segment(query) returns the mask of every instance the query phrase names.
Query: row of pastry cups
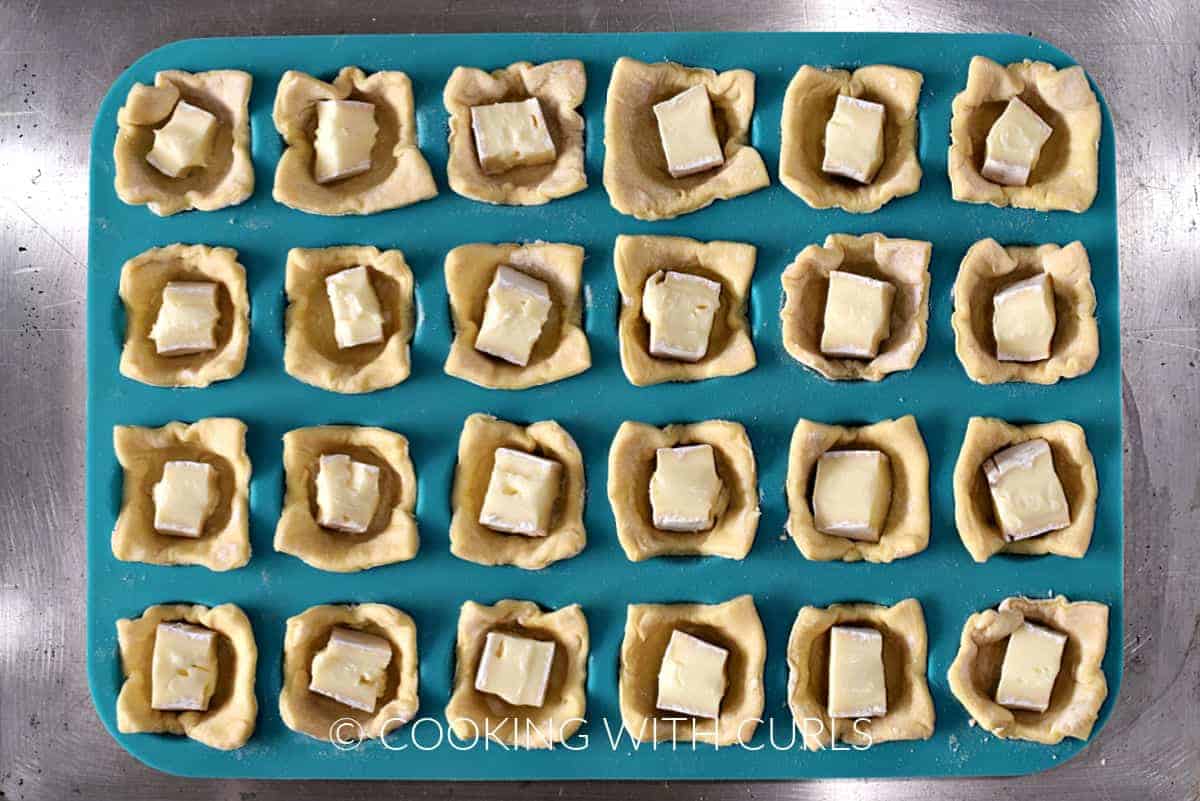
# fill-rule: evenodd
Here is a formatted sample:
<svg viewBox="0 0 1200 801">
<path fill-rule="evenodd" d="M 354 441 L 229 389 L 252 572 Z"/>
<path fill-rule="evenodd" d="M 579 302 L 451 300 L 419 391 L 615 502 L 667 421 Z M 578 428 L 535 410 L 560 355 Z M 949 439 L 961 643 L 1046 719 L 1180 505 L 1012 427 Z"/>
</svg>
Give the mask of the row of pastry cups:
<svg viewBox="0 0 1200 801">
<path fill-rule="evenodd" d="M 445 373 L 491 389 L 519 389 L 542 385 L 580 374 L 591 366 L 591 354 L 583 324 L 585 285 L 583 279 L 584 250 L 576 245 L 536 242 L 527 244 L 469 244 L 454 248 L 446 255 L 444 275 L 455 334 L 445 365 Z M 808 245 L 783 273 L 782 329 L 785 348 L 792 357 L 830 380 L 877 380 L 915 366 L 926 345 L 932 243 L 873 234 L 831 234 L 822 245 Z M 745 373 L 757 365 L 746 309 L 758 250 L 750 244 L 719 241 L 703 242 L 681 237 L 620 235 L 614 246 L 614 265 L 622 303 L 618 326 L 622 367 L 634 386 L 693 381 Z M 1050 384 L 1091 371 L 1100 351 L 1089 256 L 1082 244 L 1003 247 L 990 238 L 974 244 L 964 255 L 954 287 L 956 352 L 971 379 L 985 384 L 1013 381 Z M 409 350 L 414 328 L 414 277 L 401 251 L 360 246 L 289 250 L 285 279 L 288 302 L 284 356 L 285 370 L 300 381 L 337 393 L 362 393 L 395 386 L 410 376 Z M 119 367 L 124 376 L 152 385 L 202 387 L 240 374 L 249 342 L 249 302 L 244 268 L 231 248 L 178 244 L 144 251 L 121 267 L 120 294 L 126 309 L 126 339 Z M 642 296 L 651 277 L 672 271 L 702 278 L 720 288 L 705 353 L 694 362 L 654 354 Z M 476 347 L 490 287 L 502 265 L 545 284 L 553 306 L 524 366 L 497 358 Z M 833 358 L 822 351 L 830 274 L 853 274 L 892 288 L 886 333 L 872 358 Z M 160 355 L 150 337 L 167 283 L 210 282 L 221 288 L 223 316 L 216 326 L 215 350 L 184 356 Z M 999 291 L 1031 279 L 1047 279 L 1054 313 L 1048 358 L 1026 362 L 999 360 L 993 328 L 993 299 Z M 339 348 L 330 320 L 327 278 L 365 266 L 384 318 L 379 343 Z"/>
<path fill-rule="evenodd" d="M 619 543 L 631 562 L 662 556 L 698 555 L 740 560 L 750 554 L 761 514 L 756 461 L 747 431 L 737 422 L 711 420 L 660 427 L 628 421 L 619 427 L 609 451 L 607 491 Z M 800 419 L 790 440 L 785 491 L 789 511 L 786 529 L 801 552 L 809 560 L 887 563 L 925 551 L 930 537 L 929 458 L 918 424 L 912 415 L 863 426 L 830 425 Z M 251 556 L 248 515 L 251 466 L 245 448 L 246 424 L 231 418 L 208 418 L 189 425 L 176 421 L 159 428 L 117 426 L 113 443 L 123 471 L 124 499 L 112 535 L 112 551 L 119 560 L 166 565 L 201 565 L 220 572 L 245 566 Z M 295 429 L 284 436 L 283 459 L 286 490 L 273 547 L 324 571 L 351 572 L 415 559 L 420 545 L 415 511 L 418 483 L 405 436 L 384 428 L 334 425 Z M 482 565 L 512 565 L 533 571 L 575 556 L 586 547 L 584 458 L 572 436 L 555 421 L 542 421 L 526 426 L 475 413 L 464 423 L 451 497 L 450 550 L 459 558 Z M 995 418 L 972 417 L 969 421 L 954 471 L 955 520 L 961 541 L 975 562 L 984 562 L 997 553 L 1084 557 L 1092 539 L 1099 490 L 1095 465 L 1082 427 L 1068 420 L 1017 426 Z M 546 527 L 535 536 L 507 531 L 480 522 L 500 449 L 531 455 L 560 466 Z M 707 445 L 721 500 L 710 506 L 708 528 L 684 532 L 659 528 L 647 500 L 661 450 Z M 323 455 L 341 454 L 378 470 L 378 493 L 371 518 L 361 533 L 349 533 L 322 524 L 314 477 Z M 155 530 L 155 489 L 169 460 L 209 464 L 216 473 L 217 503 L 195 536 L 177 536 Z M 871 519 L 870 531 L 847 531 L 827 523 L 814 504 L 815 482 L 826 456 L 842 452 L 868 454 L 882 465 L 855 497 L 852 519 Z M 1012 507 L 1011 491 L 1000 478 L 1012 464 L 1033 469 L 1023 476 L 1040 491 L 1038 508 L 1054 506 L 1057 512 L 1048 529 L 1016 529 L 1006 511 Z M 826 466 L 830 488 L 843 484 L 834 466 Z M 1017 459 L 996 457 L 1013 449 Z"/>
<path fill-rule="evenodd" d="M 621 720 L 603 724 L 635 741 L 677 741 L 760 748 L 767 641 L 753 597 L 745 594 L 722 603 L 629 604 L 617 673 Z M 860 602 L 801 607 L 787 643 L 788 703 L 793 719 L 792 743 L 772 725 L 771 741 L 776 748 L 820 750 L 841 742 L 863 750 L 894 741 L 928 740 L 935 733 L 935 711 L 928 685 L 928 639 L 922 605 L 913 597 L 888 606 Z M 948 677 L 951 691 L 976 723 L 997 737 L 1055 745 L 1067 737 L 1088 740 L 1109 691 L 1102 667 L 1108 640 L 1108 606 L 1100 602 L 1015 596 L 967 618 Z M 452 692 L 443 713 L 455 739 L 478 746 L 486 738 L 510 747 L 544 749 L 570 743 L 588 721 L 589 627 L 578 603 L 547 611 L 530 601 L 503 600 L 493 605 L 465 602 L 459 613 Z M 255 686 L 258 652 L 250 621 L 240 607 L 173 604 L 148 607 L 139 617 L 116 622 L 124 681 L 116 702 L 120 732 L 183 734 L 216 749 L 231 750 L 244 746 L 254 733 L 258 710 Z M 313 606 L 287 621 L 279 709 L 284 723 L 293 730 L 344 749 L 361 740 L 379 738 L 393 744 L 418 720 L 420 662 L 415 623 L 407 613 L 383 603 Z M 180 623 L 214 632 L 222 642 L 212 702 L 203 710 L 173 711 L 152 708 L 152 664 L 159 625 Z M 375 705 L 368 712 L 311 690 L 314 657 L 327 647 L 334 629 L 365 633 L 384 640 L 392 653 Z M 836 626 L 881 634 L 886 703 L 880 714 L 842 718 L 829 715 L 830 635 Z M 664 657 L 675 632 L 682 632 L 725 651 L 724 687 L 715 716 L 703 717 L 659 709 L 655 691 Z M 553 664 L 539 705 L 514 704 L 475 686 L 489 632 L 554 643 Z M 1041 709 L 1006 706 L 996 701 L 996 688 L 1011 638 L 1030 626 L 1059 640 L 1055 677 Z"/>
<path fill-rule="evenodd" d="M 667 62 L 648 64 L 624 57 L 614 64 L 605 116 L 604 184 L 614 209 L 644 220 L 670 219 L 770 185 L 762 156 L 747 144 L 754 108 L 754 72 L 740 68 L 721 73 Z M 966 87 L 954 99 L 948 163 L 953 196 L 959 201 L 1050 210 L 1086 211 L 1096 197 L 1101 113 L 1098 101 L 1081 67 L 1062 68 L 1028 60 L 1004 66 L 978 55 L 971 60 Z M 286 205 L 318 215 L 369 214 L 429 199 L 438 193 L 430 168 L 418 147 L 411 81 L 403 72 L 383 71 L 368 75 L 356 67 L 344 67 L 331 84 L 295 70 L 283 75 L 276 96 L 272 121 L 287 146 L 275 172 L 274 199 Z M 449 120 L 448 185 L 459 195 L 490 203 L 537 205 L 586 189 L 583 119 L 578 112 L 587 88 L 582 61 L 564 60 L 535 65 L 522 61 L 492 72 L 457 66 L 442 93 Z M 918 102 L 923 78 L 919 71 L 874 64 L 852 71 L 801 67 L 790 84 L 783 104 L 780 182 L 814 208 L 838 207 L 852 212 L 873 212 L 892 199 L 917 192 L 922 174 L 917 155 Z M 128 204 L 146 204 L 158 215 L 191 209 L 212 210 L 242 203 L 253 193 L 254 179 L 249 147 L 250 75 L 234 70 L 194 73 L 172 70 L 157 73 L 154 88 L 136 84 L 118 115 L 119 130 L 114 151 L 117 195 Z M 553 162 L 520 166 L 496 175 L 484 170 L 472 136 L 472 108 L 512 100 L 537 99 L 554 144 Z M 368 170 L 330 184 L 319 184 L 313 171 L 316 104 L 328 100 L 350 100 L 382 107 L 380 132 Z M 824 130 L 840 95 L 881 105 L 886 116 L 883 161 L 869 183 L 855 183 L 824 171 Z M 645 141 L 660 142 L 652 105 L 698 87 L 705 88 L 721 158 L 706 172 L 673 177 L 662 145 L 646 148 Z M 1051 133 L 1026 184 L 1014 186 L 994 182 L 984 175 L 985 138 L 995 117 L 994 107 L 1015 100 L 1035 110 Z M 147 161 L 154 137 L 180 99 L 215 116 L 220 125 L 209 167 L 179 179 L 166 176 Z"/>
</svg>

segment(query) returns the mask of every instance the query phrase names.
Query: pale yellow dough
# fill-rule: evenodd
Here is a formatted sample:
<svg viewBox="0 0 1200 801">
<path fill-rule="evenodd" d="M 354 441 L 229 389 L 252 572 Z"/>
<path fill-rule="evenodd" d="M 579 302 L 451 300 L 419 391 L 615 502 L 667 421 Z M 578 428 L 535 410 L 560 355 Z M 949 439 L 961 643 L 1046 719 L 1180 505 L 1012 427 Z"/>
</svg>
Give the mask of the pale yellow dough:
<svg viewBox="0 0 1200 801">
<path fill-rule="evenodd" d="M 277 202 L 302 211 L 323 215 L 371 214 L 405 206 L 434 197 L 438 192 L 429 166 L 418 148 L 412 84 L 405 72 L 383 71 L 367 75 L 359 67 L 342 67 L 332 84 L 295 70 L 288 70 L 279 81 L 273 112 L 273 123 L 287 145 L 276 168 L 273 196 Z M 371 168 L 364 173 L 323 185 L 316 182 L 313 171 L 317 103 L 324 100 L 352 100 L 374 104 L 378 133 L 371 155 Z"/>
<path fill-rule="evenodd" d="M 956 352 L 969 377 L 978 383 L 989 384 L 1016 381 L 1052 385 L 1062 378 L 1072 378 L 1090 372 L 1099 355 L 1099 333 L 1095 315 L 1096 298 L 1087 251 L 1078 240 L 1062 247 L 1052 244 L 1035 247 L 1003 247 L 991 238 L 974 243 L 964 256 L 954 287 L 954 311 L 951 322 L 955 332 Z M 1057 319 L 1049 358 L 1038 362 L 998 361 L 992 324 L 995 293 L 1006 286 L 1044 272 L 1052 278 Z"/>
<path fill-rule="evenodd" d="M 176 387 L 205 387 L 213 382 L 232 378 L 240 374 L 244 366 L 249 336 L 249 301 L 244 267 L 237 261 L 237 250 L 199 245 L 174 244 L 169 246 L 149 249 L 129 260 L 122 266 L 119 293 L 125 308 L 126 330 L 119 368 L 122 375 L 149 385 Z M 188 355 L 170 356 L 159 355 L 149 335 L 158 315 L 165 286 L 171 281 L 196 281 L 217 283 L 220 318 L 216 328 L 217 349 Z"/>
<path fill-rule="evenodd" d="M 284 366 L 287 373 L 304 382 L 329 391 L 347 394 L 365 393 L 394 386 L 406 380 L 410 373 L 410 344 L 414 328 L 413 274 L 400 250 L 381 251 L 371 246 L 340 246 L 316 249 L 292 248 L 288 253 L 286 269 L 286 289 L 288 301 L 285 328 Z M 333 316 L 324 280 L 330 275 L 355 266 L 366 266 L 384 317 L 382 342 L 341 349 L 335 340 Z"/>
<path fill-rule="evenodd" d="M 279 698 L 279 710 L 284 723 L 291 729 L 319 740 L 337 742 L 340 746 L 355 740 L 378 738 L 414 719 L 419 705 L 419 664 L 416 626 L 408 614 L 391 606 L 375 602 L 356 605 L 316 605 L 287 620 L 283 656 L 283 684 Z M 388 666 L 384 691 L 373 713 L 353 708 L 310 690 L 312 659 L 323 648 L 335 626 L 355 629 L 383 638 L 392 646 L 392 659 Z"/>
<path fill-rule="evenodd" d="M 536 65 L 521 61 L 489 73 L 478 69 L 459 66 L 452 73 L 443 92 L 444 105 L 450 116 L 449 151 L 447 173 L 451 190 L 462 196 L 494 204 L 521 205 L 538 205 L 582 191 L 587 185 L 584 163 L 584 119 L 578 112 L 586 92 L 586 75 L 583 63 L 577 60 L 559 60 Z M 485 174 L 478 160 L 472 131 L 470 110 L 472 106 L 525 100 L 531 98 L 538 99 L 558 155 L 553 163 L 517 167 L 498 175 Z"/>
<path fill-rule="evenodd" d="M 675 741 L 679 745 L 696 742 L 724 746 L 750 743 L 761 720 L 764 706 L 763 670 L 766 653 L 765 633 L 752 597 L 742 595 L 720 604 L 630 604 L 627 608 L 627 620 L 620 655 L 619 702 L 623 725 L 631 737 L 641 742 Z M 697 718 L 657 709 L 658 674 L 671 634 L 676 628 L 729 652 L 725 670 L 727 685 L 717 720 Z"/>
<path fill-rule="evenodd" d="M 972 417 L 969 421 L 961 450 L 955 466 L 953 482 L 956 526 L 963 544 L 976 562 L 984 562 L 998 552 L 1027 555 L 1052 554 L 1080 559 L 1086 554 L 1092 538 L 1098 494 L 1097 473 L 1083 428 L 1073 422 L 1063 421 L 1021 426 L 1016 426 L 995 418 Z M 1055 470 L 1061 482 L 1070 509 L 1070 524 L 1065 528 L 1042 535 L 1012 542 L 1006 541 L 996 520 L 989 488 L 982 467 L 983 463 L 998 451 L 1037 438 L 1045 439 L 1050 447 Z"/>
<path fill-rule="evenodd" d="M 587 539 L 583 519 L 585 480 L 582 454 L 570 434 L 555 421 L 543 421 L 524 427 L 483 414 L 474 414 L 466 419 L 460 439 L 452 495 L 452 517 L 449 533 L 451 552 L 462 559 L 485 565 L 514 565 L 529 570 L 538 570 L 557 561 L 572 558 L 584 549 Z M 491 475 L 497 448 L 508 448 L 555 461 L 562 466 L 562 479 L 551 525 L 545 537 L 495 532 L 478 522 Z"/>
<path fill-rule="evenodd" d="M 929 462 L 927 450 L 914 416 L 907 416 L 860 427 L 826 425 L 803 419 L 798 421 L 791 439 L 786 487 L 789 510 L 787 531 L 806 558 L 817 561 L 860 561 L 887 563 L 919 553 L 927 547 L 930 533 Z M 879 450 L 888 456 L 891 472 L 891 504 L 878 542 L 860 541 L 822 533 L 815 527 L 809 489 L 818 461 L 826 451 L 835 450 Z"/>
<path fill-rule="evenodd" d="M 619 235 L 615 243 L 614 264 L 622 303 L 618 325 L 621 362 L 627 378 L 637 387 L 673 381 L 694 381 L 743 373 L 753 369 L 757 362 L 746 313 L 757 250 L 749 244 L 722 241 L 702 242 L 684 237 Z M 695 363 L 652 356 L 649 349 L 649 326 L 642 312 L 643 291 L 647 280 L 659 270 L 674 270 L 700 276 L 721 284 L 720 307 L 715 316 L 705 356 Z"/>
<path fill-rule="evenodd" d="M 246 426 L 242 421 L 230 418 L 208 418 L 193 423 L 171 422 L 160 428 L 117 426 L 113 429 L 114 451 L 123 470 L 123 502 L 111 536 L 113 555 L 119 560 L 164 565 L 201 565 L 215 571 L 224 571 L 244 566 L 250 559 L 248 504 L 251 465 L 245 449 Z M 161 479 L 165 463 L 174 460 L 206 462 L 215 470 L 218 500 L 198 538 L 159 534 L 154 527 L 155 507 L 152 488 Z"/>
<path fill-rule="evenodd" d="M 1093 204 L 1098 184 L 1098 150 L 1101 128 L 1100 105 L 1081 66 L 1074 66 L 1060 70 L 1047 63 L 1027 60 L 1003 66 L 983 56 L 975 56 L 970 63 L 966 88 L 954 98 L 948 168 L 954 200 L 1048 211 L 1052 210 L 1085 211 Z M 1009 100 L 1017 96 L 1054 129 L 1043 148 L 1026 186 L 1007 186 L 994 183 L 981 176 L 986 136 Z"/>
<path fill-rule="evenodd" d="M 806 606 L 800 609 L 791 631 L 787 648 L 787 660 L 789 669 L 788 702 L 795 724 L 801 730 L 807 750 L 820 750 L 840 741 L 856 747 L 870 747 L 889 741 L 930 739 L 935 729 L 935 712 L 927 681 L 927 634 L 922 607 L 917 599 L 908 598 L 890 607 L 863 603 L 835 604 L 825 608 Z M 882 716 L 860 719 L 830 719 L 827 709 L 829 650 L 829 630 L 836 625 L 865 626 L 879 631 L 883 637 L 883 654 L 888 712 Z"/>
<path fill-rule="evenodd" d="M 533 602 L 517 600 L 501 600 L 491 607 L 468 601 L 461 608 L 457 632 L 453 691 L 444 712 L 453 734 L 462 741 L 481 744 L 485 737 L 506 746 L 534 749 L 548 749 L 569 739 L 582 725 L 586 712 L 586 687 L 589 640 L 588 625 L 580 605 L 574 604 L 545 613 Z M 553 641 L 556 645 L 544 701 L 541 707 L 515 706 L 496 696 L 475 689 L 475 680 L 487 635 L 492 630 L 543 641 Z"/>
<path fill-rule="evenodd" d="M 445 279 L 455 333 L 444 367 L 446 373 L 484 387 L 495 389 L 522 389 L 559 381 L 585 371 L 591 366 L 590 348 L 583 327 L 581 293 L 584 251 L 577 245 L 536 242 L 528 244 L 469 244 L 456 247 L 447 254 L 445 261 Z M 549 316 L 525 366 L 509 363 L 476 350 L 475 343 L 483 318 L 489 286 L 499 265 L 508 265 L 547 284 L 553 303 Z"/>
<path fill-rule="evenodd" d="M 759 152 L 747 144 L 755 103 L 755 75 L 750 70 L 738 69 L 717 73 L 710 69 L 688 67 L 668 62 L 648 64 L 624 56 L 615 63 L 608 90 L 605 113 L 605 154 L 603 183 L 615 210 L 643 220 L 669 219 L 709 206 L 712 202 L 748 194 L 769 185 L 769 176 Z M 677 178 L 669 174 L 652 106 L 695 86 L 705 86 L 711 102 L 716 129 L 724 157 L 724 165 L 695 175 Z"/>
<path fill-rule="evenodd" d="M 918 101 L 923 81 L 922 73 L 887 65 L 872 65 L 849 71 L 817 68 L 806 65 L 799 69 L 788 86 L 783 105 L 780 180 L 791 191 L 813 208 L 822 209 L 834 207 L 853 213 L 870 213 L 897 197 L 913 194 L 919 189 L 922 173 L 916 151 Z M 884 161 L 871 181 L 864 185 L 829 175 L 822 170 L 825 128 L 840 94 L 883 105 L 885 109 Z"/>
<path fill-rule="evenodd" d="M 237 605 L 225 604 L 212 608 L 199 605 L 173 604 L 149 606 L 138 618 L 117 620 L 118 642 L 124 679 L 116 704 L 118 729 L 123 733 L 164 733 L 187 736 L 212 748 L 230 750 L 241 748 L 254 733 L 258 709 L 255 686 L 258 651 L 249 619 Z M 202 626 L 217 633 L 218 672 L 215 690 L 206 711 L 164 711 L 151 708 L 151 671 L 156 631 L 159 623 L 177 621 Z"/>
<path fill-rule="evenodd" d="M 712 420 L 688 425 L 671 425 L 661 428 L 635 422 L 624 422 L 617 431 L 609 453 L 608 496 L 615 519 L 618 539 L 627 557 L 635 562 L 662 555 L 711 555 L 740 560 L 746 557 L 754 542 L 760 513 L 755 459 L 749 438 L 743 426 L 733 422 Z M 677 532 L 660 530 L 654 526 L 649 496 L 650 479 L 656 469 L 656 449 L 708 443 L 713 448 L 717 471 L 728 500 L 711 529 L 698 532 Z"/>
<path fill-rule="evenodd" d="M 169 70 L 156 73 L 154 87 L 135 83 L 117 118 L 119 128 L 114 145 L 115 191 L 123 202 L 133 205 L 146 204 L 155 215 L 166 216 L 191 209 L 210 211 L 241 204 L 253 194 L 254 174 L 250 151 L 249 102 L 252 80 L 248 73 L 235 70 L 219 70 L 197 73 Z M 155 129 L 165 124 L 180 99 L 216 116 L 218 125 L 208 165 L 179 178 L 170 178 L 148 163 L 145 158 L 153 146 Z"/>
<path fill-rule="evenodd" d="M 1018 739 L 1053 745 L 1068 737 L 1084 740 L 1089 738 L 1109 689 L 1101 666 L 1107 648 L 1109 607 L 1097 602 L 1070 602 L 1061 595 L 1052 599 L 1006 598 L 997 609 L 972 614 L 964 625 L 958 652 L 947 674 L 951 691 L 975 721 L 992 734 L 1003 739 Z M 1008 709 L 996 703 L 992 696 L 998 680 L 1009 635 L 1022 626 L 1025 621 L 1049 627 L 1068 637 L 1048 709 L 1044 712 Z"/>
<path fill-rule="evenodd" d="M 335 572 L 351 572 L 413 559 L 420 546 L 414 511 L 417 494 L 417 482 L 407 440 L 403 435 L 382 428 L 347 426 L 318 426 L 291 430 L 284 435 L 283 463 L 286 476 L 286 490 L 281 515 L 275 531 L 274 546 L 276 550 L 296 556 L 315 568 Z M 366 532 L 359 534 L 323 528 L 317 521 L 316 478 L 320 457 L 329 454 L 345 454 L 357 461 L 380 469 L 380 499 L 373 518 Z"/>
</svg>

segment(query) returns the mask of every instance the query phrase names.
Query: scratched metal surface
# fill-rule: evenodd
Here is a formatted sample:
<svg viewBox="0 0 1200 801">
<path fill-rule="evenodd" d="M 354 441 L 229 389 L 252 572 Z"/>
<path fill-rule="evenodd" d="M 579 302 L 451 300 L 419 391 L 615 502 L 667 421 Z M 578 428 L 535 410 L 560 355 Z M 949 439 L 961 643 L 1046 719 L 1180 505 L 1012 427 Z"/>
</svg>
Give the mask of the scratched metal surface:
<svg viewBox="0 0 1200 801">
<path fill-rule="evenodd" d="M 421 0 L 402 4 L 313 0 L 302 3 L 207 0 L 198 3 L 71 0 L 0 0 L 0 799 L 232 799 L 248 801 L 402 797 L 480 799 L 602 798 L 813 799 L 916 797 L 927 799 L 1200 799 L 1200 450 L 1195 444 L 1200 416 L 1200 218 L 1200 6 L 1190 0 L 1143 2 L 1064 0 L 967 2 L 818 0 L 804 4 L 782 0 L 616 2 L 545 0 Z M 395 784 L 278 783 L 180 780 L 144 768 L 107 737 L 92 709 L 84 674 L 83 371 L 87 150 L 91 122 L 106 86 L 138 55 L 173 39 L 204 35 L 404 32 L 681 30 L 687 29 L 1013 31 L 1042 37 L 1074 55 L 1097 80 L 1112 109 L 1118 134 L 1126 433 L 1126 668 L 1121 698 L 1110 724 L 1078 758 L 1048 773 L 1023 779 L 915 782 L 813 782 L 789 784 Z"/>
</svg>

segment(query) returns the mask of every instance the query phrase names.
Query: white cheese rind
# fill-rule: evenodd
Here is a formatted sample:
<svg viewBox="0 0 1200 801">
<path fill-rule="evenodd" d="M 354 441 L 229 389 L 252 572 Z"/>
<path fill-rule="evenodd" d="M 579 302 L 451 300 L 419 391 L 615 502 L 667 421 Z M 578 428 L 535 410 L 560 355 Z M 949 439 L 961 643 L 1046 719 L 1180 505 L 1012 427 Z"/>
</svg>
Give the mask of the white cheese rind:
<svg viewBox="0 0 1200 801">
<path fill-rule="evenodd" d="M 1060 480 L 1055 470 L 1051 448 L 1045 439 L 1034 439 L 1002 450 L 984 462 L 983 468 L 990 490 L 997 520 L 1006 540 L 1017 541 L 1064 528 L 1070 524 L 1070 509 Z"/>
<path fill-rule="evenodd" d="M 670 175 L 676 178 L 687 176 L 718 167 L 724 163 L 724 157 L 715 126 L 710 98 L 705 87 L 697 85 L 653 106 L 660 138 Z"/>
<path fill-rule="evenodd" d="M 216 470 L 209 463 L 181 460 L 165 462 L 161 480 L 155 484 L 152 492 L 155 509 L 154 527 L 157 532 L 174 536 L 199 537 L 202 533 L 207 519 L 216 506 L 218 498 Z"/>
<path fill-rule="evenodd" d="M 218 120 L 212 113 L 181 100 L 176 105 L 166 124 L 154 131 L 154 143 L 146 158 L 147 162 L 161 173 L 173 178 L 185 177 L 191 169 L 207 167 L 218 128 Z"/>
<path fill-rule="evenodd" d="M 830 631 L 828 691 L 828 713 L 831 718 L 858 718 L 877 717 L 887 714 L 886 678 L 883 657 L 883 635 L 875 629 L 855 626 L 833 626 Z"/>
<path fill-rule="evenodd" d="M 501 632 L 492 631 L 487 634 L 474 684 L 475 690 L 495 695 L 512 705 L 540 707 L 544 704 L 556 647 L 554 641 L 542 641 Z"/>
<path fill-rule="evenodd" d="M 996 693 L 996 702 L 1004 707 L 1043 712 L 1049 707 L 1054 684 L 1061 669 L 1061 661 L 1067 640 L 1066 635 L 1039 625 L 1026 622 L 1009 637 L 1001 669 L 1001 674 Z"/>
<path fill-rule="evenodd" d="M 725 668 L 729 655 L 727 650 L 677 629 L 672 632 L 659 669 L 656 704 L 658 709 L 699 718 L 716 719 L 720 716 L 720 705 L 728 686 Z"/>
<path fill-rule="evenodd" d="M 164 711 L 204 711 L 208 709 L 218 678 L 217 636 L 215 632 L 203 627 L 180 622 L 159 623 L 156 628 L 151 664 L 151 708 Z"/>
<path fill-rule="evenodd" d="M 319 457 L 316 485 L 319 524 L 324 527 L 357 534 L 365 533 L 369 528 L 379 503 L 381 470 L 376 466 L 356 461 L 346 454 L 327 454 Z"/>
<path fill-rule="evenodd" d="M 387 669 L 393 657 L 392 645 L 384 638 L 370 633 L 336 626 L 331 632 L 327 645 L 313 657 L 309 689 L 349 707 L 370 713 L 374 712 L 379 699 L 385 693 L 388 676 Z"/>
<path fill-rule="evenodd" d="M 327 295 L 333 316 L 335 340 L 340 350 L 366 344 L 380 343 L 383 339 L 383 315 L 377 295 L 371 282 L 369 270 L 366 266 L 357 266 L 327 276 L 325 280 Z"/>
<path fill-rule="evenodd" d="M 314 146 L 314 177 L 318 184 L 326 184 L 367 172 L 372 166 L 372 151 L 375 145 L 379 129 L 376 121 L 374 103 L 346 100 L 323 100 L 317 102 L 317 123 Z"/>
<path fill-rule="evenodd" d="M 723 485 L 716 469 L 715 454 L 711 444 L 656 449 L 656 468 L 650 480 L 649 492 L 654 527 L 664 531 L 695 532 L 711 529 L 716 521 Z"/>
<path fill-rule="evenodd" d="M 479 518 L 480 524 L 500 532 L 530 536 L 544 536 L 549 532 L 562 478 L 562 466 L 559 462 L 508 448 L 500 448 L 495 451 L 492 470 Z"/>
<path fill-rule="evenodd" d="M 813 494 L 814 523 L 817 529 L 826 534 L 862 541 L 877 542 L 883 532 L 891 503 L 892 477 L 890 459 L 885 453 L 875 450 L 853 450 L 849 451 L 828 451 L 818 459 Z"/>
<path fill-rule="evenodd" d="M 882 164 L 885 156 L 884 129 L 886 111 L 883 105 L 862 99 L 839 94 L 836 100 L 834 111 L 825 128 L 824 154 L 822 168 L 824 172 L 848 178 L 863 184 L 870 183 Z"/>
<path fill-rule="evenodd" d="M 998 184 L 1022 187 L 1028 183 L 1029 177 L 1039 158 L 1043 147 L 1053 133 L 1053 128 L 1019 98 L 1013 97 L 987 134 L 985 146 L 985 161 L 980 173 L 984 178 Z"/>
<path fill-rule="evenodd" d="M 643 314 L 650 327 L 649 350 L 652 356 L 696 363 L 707 354 L 715 317 L 720 306 L 721 284 L 700 276 L 681 272 L 659 270 L 647 280 L 643 290 Z"/>
<path fill-rule="evenodd" d="M 996 343 L 996 358 L 1001 361 L 1034 362 L 1049 358 L 1057 322 L 1052 278 L 1049 274 L 1041 273 L 1030 278 L 1010 284 L 995 294 L 993 301 L 993 333 Z"/>
<path fill-rule="evenodd" d="M 548 284 L 507 265 L 499 265 L 489 287 L 482 321 L 475 342 L 475 349 L 521 367 L 526 366 L 551 312 L 553 303 Z"/>
<path fill-rule="evenodd" d="M 472 130 L 477 154 L 482 170 L 489 175 L 500 174 L 516 167 L 541 165 L 554 162 L 557 157 L 556 148 L 538 98 L 529 98 L 522 101 L 498 103 L 471 107 Z"/>
<path fill-rule="evenodd" d="M 824 355 L 835 358 L 873 359 L 878 353 L 881 345 L 890 336 L 892 307 L 896 289 L 891 283 L 844 271 L 831 271 L 829 279 L 820 348 Z"/>
<path fill-rule="evenodd" d="M 163 289 L 159 311 L 148 335 L 154 341 L 157 354 L 165 356 L 180 356 L 209 351 L 216 348 L 216 327 L 220 317 L 216 284 L 211 282 L 171 281 Z"/>
</svg>

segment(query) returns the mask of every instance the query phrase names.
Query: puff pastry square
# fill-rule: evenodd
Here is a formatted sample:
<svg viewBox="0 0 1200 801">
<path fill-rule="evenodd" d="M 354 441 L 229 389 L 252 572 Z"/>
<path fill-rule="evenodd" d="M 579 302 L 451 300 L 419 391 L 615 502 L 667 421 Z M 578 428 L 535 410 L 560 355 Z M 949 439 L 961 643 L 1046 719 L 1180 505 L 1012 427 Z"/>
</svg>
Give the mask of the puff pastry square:
<svg viewBox="0 0 1200 801">
<path fill-rule="evenodd" d="M 643 220 L 669 219 L 707 207 L 715 201 L 745 195 L 769 185 L 769 176 L 759 152 L 747 144 L 755 103 L 755 75 L 750 70 L 738 69 L 718 73 L 710 69 L 689 67 L 669 62 L 648 64 L 623 56 L 614 65 L 608 91 L 605 113 L 605 154 L 603 183 L 615 210 Z M 724 157 L 723 166 L 687 177 L 673 178 L 668 171 L 652 106 L 695 86 L 705 86 L 712 104 L 714 121 Z"/>
<path fill-rule="evenodd" d="M 272 119 L 286 146 L 276 169 L 273 196 L 277 202 L 302 211 L 323 215 L 371 214 L 408 205 L 437 196 L 437 189 L 430 169 L 418 146 L 411 81 L 403 71 L 381 71 L 368 75 L 357 67 L 343 67 L 331 84 L 296 70 L 288 70 L 279 81 Z M 317 103 L 324 100 L 352 100 L 374 104 L 378 133 L 371 155 L 371 168 L 363 173 L 324 185 L 316 182 L 313 171 Z"/>
</svg>

